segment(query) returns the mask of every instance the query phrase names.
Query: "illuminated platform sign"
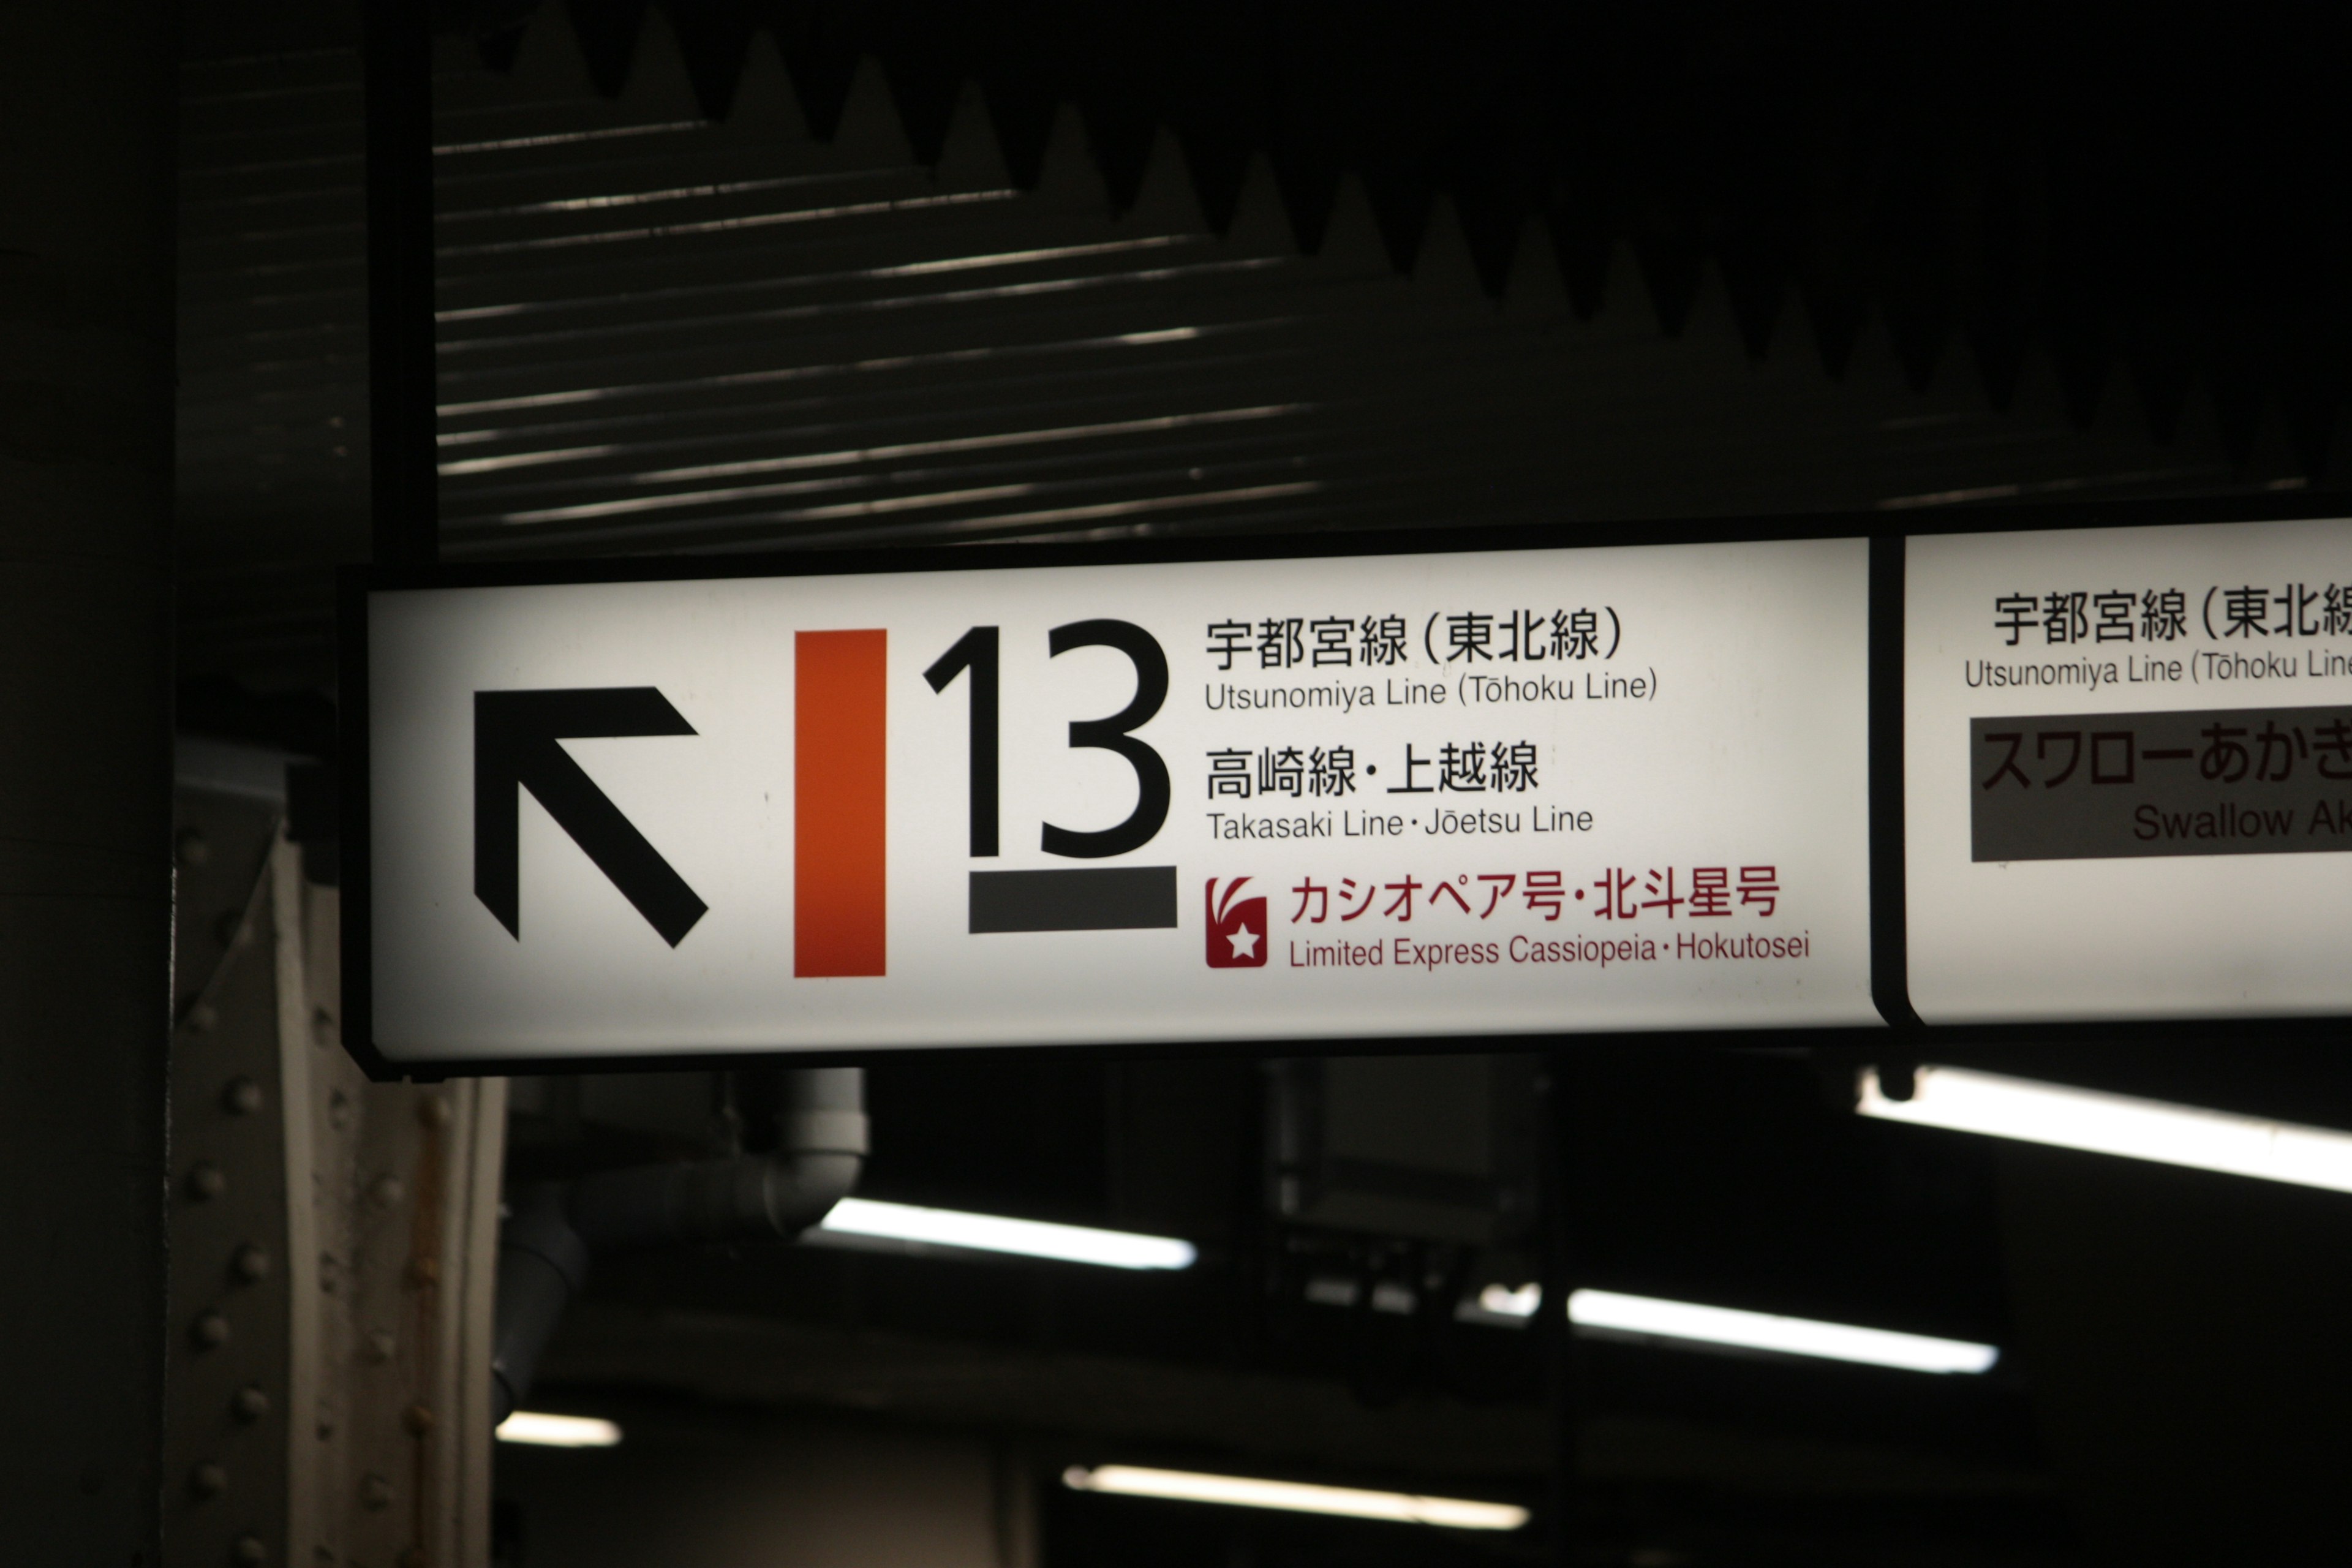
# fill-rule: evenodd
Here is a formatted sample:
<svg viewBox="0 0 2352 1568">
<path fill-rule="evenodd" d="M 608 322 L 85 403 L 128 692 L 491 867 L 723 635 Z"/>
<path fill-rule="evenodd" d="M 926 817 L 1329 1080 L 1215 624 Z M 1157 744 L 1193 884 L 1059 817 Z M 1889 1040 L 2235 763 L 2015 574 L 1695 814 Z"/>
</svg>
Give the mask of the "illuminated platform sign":
<svg viewBox="0 0 2352 1568">
<path fill-rule="evenodd" d="M 2352 928 L 2352 523 L 2310 521 L 1913 538 L 1906 545 L 1905 769 L 1909 994 L 1928 1023 L 2339 1014 L 2352 1005 L 2343 934 Z"/>
<path fill-rule="evenodd" d="M 1871 1023 L 1866 770 L 1867 546 L 1858 540 L 1735 544 L 1034 565 L 978 564 L 787 576 L 379 587 L 363 595 L 353 627 L 364 742 L 349 950 L 368 1041 L 389 1067 L 884 1047 L 1393 1038 Z"/>
</svg>

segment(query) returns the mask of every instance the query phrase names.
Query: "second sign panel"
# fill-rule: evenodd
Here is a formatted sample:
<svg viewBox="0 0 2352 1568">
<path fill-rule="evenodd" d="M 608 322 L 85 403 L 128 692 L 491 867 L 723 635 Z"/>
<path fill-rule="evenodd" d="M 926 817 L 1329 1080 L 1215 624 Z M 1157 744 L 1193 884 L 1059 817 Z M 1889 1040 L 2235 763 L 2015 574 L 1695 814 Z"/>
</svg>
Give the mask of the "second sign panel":
<svg viewBox="0 0 2352 1568">
<path fill-rule="evenodd" d="M 2299 521 L 1916 537 L 1906 544 L 1905 754 L 1909 991 L 1928 1023 L 2287 1016 L 2351 1011 L 2352 848 L 2352 524 Z"/>
</svg>

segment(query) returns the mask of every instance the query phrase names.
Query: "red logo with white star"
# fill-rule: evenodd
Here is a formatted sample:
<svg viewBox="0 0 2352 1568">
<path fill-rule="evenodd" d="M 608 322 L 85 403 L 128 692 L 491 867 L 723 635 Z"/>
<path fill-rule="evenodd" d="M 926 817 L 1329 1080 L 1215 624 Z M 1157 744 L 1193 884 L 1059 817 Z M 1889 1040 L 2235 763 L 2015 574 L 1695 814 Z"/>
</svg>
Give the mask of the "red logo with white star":
<svg viewBox="0 0 2352 1568">
<path fill-rule="evenodd" d="M 1207 923 L 1206 961 L 1211 968 L 1264 967 L 1267 961 L 1267 901 L 1264 895 L 1239 900 L 1236 896 L 1250 879 L 1243 876 L 1228 881 L 1221 900 L 1216 878 L 1209 879 L 1205 889 Z"/>
</svg>

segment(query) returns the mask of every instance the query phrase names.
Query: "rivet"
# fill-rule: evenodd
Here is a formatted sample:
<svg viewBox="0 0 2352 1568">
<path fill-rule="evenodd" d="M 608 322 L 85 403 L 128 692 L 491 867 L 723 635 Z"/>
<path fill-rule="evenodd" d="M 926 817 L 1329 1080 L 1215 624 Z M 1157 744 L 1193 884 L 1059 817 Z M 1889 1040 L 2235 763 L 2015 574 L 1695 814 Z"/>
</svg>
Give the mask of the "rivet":
<svg viewBox="0 0 2352 1568">
<path fill-rule="evenodd" d="M 369 1189 L 369 1198 L 380 1209 L 390 1209 L 397 1205 L 405 1195 L 404 1184 L 396 1175 L 383 1174 L 372 1183 Z"/>
<path fill-rule="evenodd" d="M 440 1278 L 439 1259 L 430 1257 L 416 1257 L 410 1261 L 406 1271 L 411 1284 L 420 1288 L 437 1284 Z"/>
<path fill-rule="evenodd" d="M 175 838 L 175 854 L 180 864 L 185 867 L 200 867 L 209 860 L 211 851 L 209 842 L 200 828 L 189 826 L 180 830 Z"/>
<path fill-rule="evenodd" d="M 198 1002 L 189 1008 L 184 1019 L 184 1027 L 192 1033 L 208 1033 L 216 1026 L 218 1020 L 217 1010 L 208 1003 Z"/>
<path fill-rule="evenodd" d="M 267 1278 L 270 1271 L 271 1258 L 268 1249 L 257 1244 L 248 1243 L 239 1247 L 232 1258 L 232 1267 L 237 1277 L 248 1282 L 257 1282 Z"/>
<path fill-rule="evenodd" d="M 232 1413 L 241 1421 L 251 1422 L 261 1420 L 269 1412 L 270 1401 L 267 1393 L 257 1384 L 247 1384 L 236 1392 L 231 1402 Z"/>
<path fill-rule="evenodd" d="M 205 1311 L 194 1321 L 192 1334 L 195 1343 L 201 1348 L 215 1348 L 226 1343 L 231 1336 L 229 1321 L 219 1311 Z"/>
<path fill-rule="evenodd" d="M 332 1093 L 329 1103 L 328 1115 L 331 1125 L 338 1131 L 348 1129 L 353 1120 L 354 1110 L 352 1101 L 343 1092 L 337 1090 Z"/>
<path fill-rule="evenodd" d="M 446 1128 L 454 1119 L 455 1110 L 448 1098 L 441 1094 L 428 1094 L 422 1097 L 417 1105 L 417 1119 L 425 1126 L 435 1128 Z"/>
<path fill-rule="evenodd" d="M 318 1278 L 321 1292 L 331 1296 L 339 1290 L 341 1280 L 341 1266 L 331 1253 L 323 1253 L 320 1256 L 318 1267 Z"/>
<path fill-rule="evenodd" d="M 365 1352 L 370 1360 L 378 1363 L 389 1362 L 394 1353 L 396 1342 L 391 1331 L 380 1328 L 370 1331 L 365 1338 Z"/>
<path fill-rule="evenodd" d="M 200 1497 L 216 1496 L 227 1488 L 227 1477 L 225 1468 L 216 1462 L 205 1461 L 194 1466 L 190 1474 L 190 1489 Z"/>
<path fill-rule="evenodd" d="M 225 1108 L 233 1114 L 250 1114 L 260 1110 L 263 1101 L 262 1091 L 259 1085 L 250 1078 L 241 1076 L 230 1080 L 224 1088 L 222 1100 Z"/>
<path fill-rule="evenodd" d="M 389 1506 L 394 1495 L 392 1480 L 381 1473 L 370 1472 L 362 1479 L 361 1486 L 361 1499 L 364 1506 L 372 1510 L 381 1510 Z"/>
<path fill-rule="evenodd" d="M 232 1546 L 231 1556 L 233 1563 L 245 1565 L 259 1565 L 267 1561 L 267 1547 L 260 1538 L 253 1534 L 247 1533 L 238 1537 Z"/>
<path fill-rule="evenodd" d="M 436 1415 L 429 1406 L 420 1403 L 409 1406 L 404 1414 L 404 1425 L 412 1436 L 422 1436 L 431 1433 L 436 1424 Z"/>
<path fill-rule="evenodd" d="M 227 1184 L 226 1175 L 217 1165 L 210 1162 L 198 1162 L 189 1171 L 186 1184 L 189 1195 L 197 1200 L 208 1200 L 220 1196 L 226 1190 Z"/>
<path fill-rule="evenodd" d="M 333 1016 L 324 1009 L 317 1009 L 311 1021 L 311 1032 L 314 1044 L 321 1047 L 331 1046 L 335 1041 L 336 1026 Z"/>
</svg>

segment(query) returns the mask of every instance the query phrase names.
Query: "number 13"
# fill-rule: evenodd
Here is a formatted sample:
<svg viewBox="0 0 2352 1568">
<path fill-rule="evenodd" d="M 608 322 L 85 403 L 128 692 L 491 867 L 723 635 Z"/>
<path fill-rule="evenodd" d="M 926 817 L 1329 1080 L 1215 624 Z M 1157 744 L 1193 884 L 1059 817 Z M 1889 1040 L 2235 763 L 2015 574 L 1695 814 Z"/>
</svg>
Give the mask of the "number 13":
<svg viewBox="0 0 2352 1568">
<path fill-rule="evenodd" d="M 1049 632 L 1050 656 L 1086 647 L 1108 647 L 1125 655 L 1136 670 L 1136 694 L 1125 709 L 1107 718 L 1070 722 L 1070 746 L 1113 751 L 1126 760 L 1136 773 L 1139 798 L 1131 814 L 1118 826 L 1097 831 L 1073 831 L 1049 823 L 1042 825 L 1042 848 L 1049 854 L 1076 858 L 1104 858 L 1129 852 L 1148 843 L 1165 823 L 1171 799 L 1171 780 L 1162 757 L 1131 732 L 1153 719 L 1166 700 L 1170 675 L 1163 650 L 1149 632 L 1135 624 L 1115 619 L 1091 619 L 1062 625 Z M 934 692 L 942 692 L 959 675 L 969 671 L 970 852 L 974 858 L 992 858 L 999 853 L 999 627 L 972 626 L 924 673 Z"/>
</svg>

